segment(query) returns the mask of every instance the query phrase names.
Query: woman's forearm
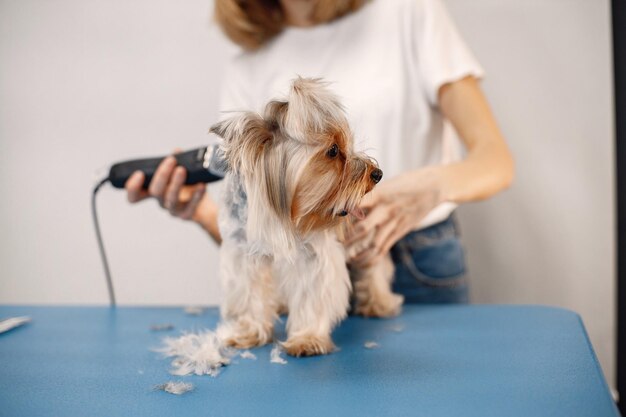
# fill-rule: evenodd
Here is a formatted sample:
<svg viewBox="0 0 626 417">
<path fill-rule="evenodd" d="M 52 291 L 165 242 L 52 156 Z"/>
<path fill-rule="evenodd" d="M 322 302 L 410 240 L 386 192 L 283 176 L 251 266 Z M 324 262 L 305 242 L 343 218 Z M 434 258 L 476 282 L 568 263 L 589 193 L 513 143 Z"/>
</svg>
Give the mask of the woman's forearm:
<svg viewBox="0 0 626 417">
<path fill-rule="evenodd" d="M 514 163 L 507 148 L 496 145 L 491 146 L 479 146 L 471 150 L 465 160 L 454 164 L 440 167 L 439 176 L 443 201 L 461 203 L 482 200 L 488 198 L 509 187 L 512 182 L 514 174 Z"/>
<path fill-rule="evenodd" d="M 475 78 L 470 77 L 447 85 L 440 90 L 439 99 L 442 112 L 452 123 L 466 146 L 468 151 L 466 158 L 460 162 L 438 168 L 437 176 L 444 201 L 460 203 L 485 199 L 508 187 L 512 182 L 514 175 L 514 162 L 508 147 L 497 125 L 486 100 Z"/>
<path fill-rule="evenodd" d="M 192 220 L 200 225 L 211 237 L 218 245 L 222 242 L 221 236 L 219 230 L 217 218 L 218 218 L 218 207 L 213 200 L 209 197 L 207 193 L 202 200 L 192 218 Z"/>
</svg>

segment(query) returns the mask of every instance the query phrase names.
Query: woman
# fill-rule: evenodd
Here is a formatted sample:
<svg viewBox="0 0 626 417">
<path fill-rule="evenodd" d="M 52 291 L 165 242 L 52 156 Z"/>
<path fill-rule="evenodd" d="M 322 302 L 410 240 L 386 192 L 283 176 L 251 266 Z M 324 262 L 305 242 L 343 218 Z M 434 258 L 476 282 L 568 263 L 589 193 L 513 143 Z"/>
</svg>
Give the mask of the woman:
<svg viewBox="0 0 626 417">
<path fill-rule="evenodd" d="M 368 215 L 357 224 L 347 243 L 352 245 L 375 230 L 374 243 L 349 261 L 357 265 L 371 264 L 391 251 L 396 267 L 395 291 L 403 294 L 408 302 L 468 302 L 464 257 L 453 215 L 458 204 L 487 198 L 509 186 L 513 177 L 513 160 L 477 82 L 484 73 L 466 46 L 439 0 L 215 0 L 216 19 L 228 37 L 244 49 L 231 63 L 224 85 L 220 109 L 224 111 L 258 109 L 270 99 L 286 91 L 289 83 L 296 75 L 325 78 L 344 102 L 358 145 L 376 158 L 386 177 L 362 203 Z M 201 185 L 183 186 L 185 171 L 168 157 L 159 168 L 147 192 L 140 190 L 144 175 L 136 172 L 126 183 L 129 201 L 134 202 L 150 196 L 157 198 L 172 215 L 196 221 L 219 242 L 219 232 L 216 225 L 217 209 Z M 460 159 L 462 144 L 468 153 Z"/>
</svg>

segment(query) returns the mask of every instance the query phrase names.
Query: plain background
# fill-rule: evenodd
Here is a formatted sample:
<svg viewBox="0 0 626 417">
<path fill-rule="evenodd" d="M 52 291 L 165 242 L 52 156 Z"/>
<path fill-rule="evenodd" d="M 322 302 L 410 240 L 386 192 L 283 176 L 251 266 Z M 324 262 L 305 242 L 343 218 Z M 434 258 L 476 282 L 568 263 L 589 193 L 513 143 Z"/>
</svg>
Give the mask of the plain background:
<svg viewBox="0 0 626 417">
<path fill-rule="evenodd" d="M 176 147 L 193 148 L 207 142 L 206 130 L 217 117 L 217 99 L 223 63 L 234 50 L 210 21 L 211 0 L 166 1 L 0 0 L 0 263 L 0 304 L 106 304 L 106 289 L 90 216 L 90 193 L 97 178 L 103 176 L 110 163 L 121 159 L 164 154 Z M 459 210 L 471 273 L 473 302 L 547 304 L 567 307 L 581 313 L 610 384 L 614 381 L 615 242 L 610 14 L 608 0 L 446 0 L 447 6 L 487 72 L 484 88 L 517 160 L 517 177 L 513 188 L 488 202 L 466 205 Z M 197 226 L 171 219 L 151 201 L 130 207 L 123 193 L 106 187 L 99 196 L 101 223 L 120 304 L 217 304 L 220 297 L 217 275 L 218 249 Z"/>
</svg>

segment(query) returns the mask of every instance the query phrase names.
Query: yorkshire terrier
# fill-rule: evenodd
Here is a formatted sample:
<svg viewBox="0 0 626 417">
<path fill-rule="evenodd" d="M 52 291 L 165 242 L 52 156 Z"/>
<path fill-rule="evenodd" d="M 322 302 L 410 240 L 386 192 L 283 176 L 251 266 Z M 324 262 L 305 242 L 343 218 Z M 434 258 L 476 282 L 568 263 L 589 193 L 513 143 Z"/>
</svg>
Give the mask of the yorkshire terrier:
<svg viewBox="0 0 626 417">
<path fill-rule="evenodd" d="M 221 312 L 226 344 L 241 349 L 264 345 L 272 340 L 274 323 L 280 313 L 288 312 L 287 340 L 281 344 L 287 353 L 294 356 L 308 356 L 331 353 L 334 349 L 330 331 L 346 316 L 350 305 L 351 275 L 355 283 L 355 313 L 367 316 L 385 317 L 399 314 L 403 298 L 392 293 L 390 287 L 393 265 L 389 258 L 365 270 L 347 270 L 346 252 L 338 237 L 349 213 L 357 214 L 360 200 L 381 180 L 383 174 L 371 157 L 353 151 L 353 137 L 343 107 L 320 79 L 297 78 L 292 84 L 286 100 L 273 100 L 266 105 L 263 115 L 251 112 L 242 112 L 213 126 L 211 131 L 224 139 L 223 149 L 229 169 L 224 181 L 224 195 L 221 202 L 219 224 L 223 240 L 221 248 L 221 276 L 224 294 Z"/>
</svg>

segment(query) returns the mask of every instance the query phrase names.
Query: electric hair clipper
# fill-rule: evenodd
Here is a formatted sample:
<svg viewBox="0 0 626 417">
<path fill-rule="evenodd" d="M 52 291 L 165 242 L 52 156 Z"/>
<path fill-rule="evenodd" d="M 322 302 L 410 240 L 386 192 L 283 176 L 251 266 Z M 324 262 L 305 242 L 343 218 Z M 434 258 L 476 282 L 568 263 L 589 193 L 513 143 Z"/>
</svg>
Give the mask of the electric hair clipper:
<svg viewBox="0 0 626 417">
<path fill-rule="evenodd" d="M 223 178 L 227 170 L 227 164 L 224 159 L 224 155 L 218 142 L 208 146 L 183 152 L 172 156 L 176 157 L 177 165 L 185 168 L 187 172 L 185 184 L 189 185 L 200 183 L 208 183 L 220 180 Z M 123 188 L 129 177 L 136 171 L 140 170 L 145 174 L 145 178 L 143 188 L 147 188 L 157 168 L 165 157 L 150 158 L 125 161 L 114 164 L 110 169 L 108 179 L 113 186 L 117 188 Z"/>
</svg>

